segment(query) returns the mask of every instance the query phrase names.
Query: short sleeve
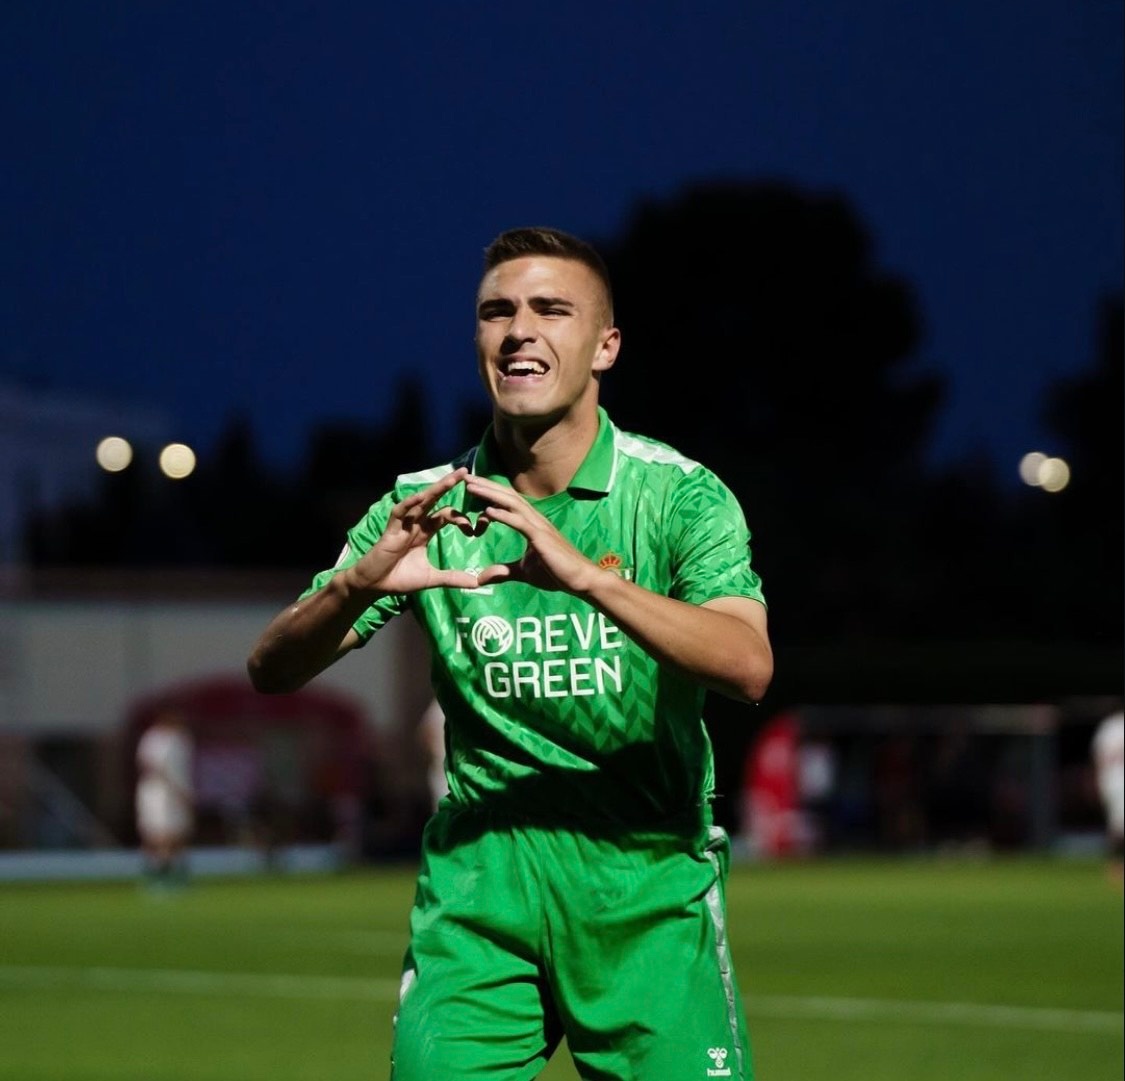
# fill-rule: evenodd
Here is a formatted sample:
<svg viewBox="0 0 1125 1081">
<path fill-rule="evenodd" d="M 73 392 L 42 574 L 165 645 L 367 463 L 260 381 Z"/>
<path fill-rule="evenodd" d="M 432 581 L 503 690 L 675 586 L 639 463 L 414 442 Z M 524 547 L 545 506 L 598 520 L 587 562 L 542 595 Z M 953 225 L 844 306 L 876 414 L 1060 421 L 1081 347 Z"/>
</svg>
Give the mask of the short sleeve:
<svg viewBox="0 0 1125 1081">
<path fill-rule="evenodd" d="M 696 605 L 722 597 L 747 597 L 765 604 L 761 581 L 751 565 L 750 534 L 742 509 L 733 493 L 720 479 L 704 467 L 697 467 L 680 479 L 670 497 L 672 520 L 669 530 L 673 538 L 671 597 Z"/>
<path fill-rule="evenodd" d="M 354 564 L 374 543 L 382 535 L 396 501 L 393 493 L 389 493 L 369 509 L 367 515 L 348 532 L 346 542 L 334 566 L 321 571 L 314 576 L 310 585 L 301 595 L 301 600 L 323 588 L 334 575 Z M 381 598 L 370 606 L 352 626 L 363 645 L 391 619 L 405 610 L 408 604 L 408 596 L 401 594 L 390 594 Z"/>
</svg>

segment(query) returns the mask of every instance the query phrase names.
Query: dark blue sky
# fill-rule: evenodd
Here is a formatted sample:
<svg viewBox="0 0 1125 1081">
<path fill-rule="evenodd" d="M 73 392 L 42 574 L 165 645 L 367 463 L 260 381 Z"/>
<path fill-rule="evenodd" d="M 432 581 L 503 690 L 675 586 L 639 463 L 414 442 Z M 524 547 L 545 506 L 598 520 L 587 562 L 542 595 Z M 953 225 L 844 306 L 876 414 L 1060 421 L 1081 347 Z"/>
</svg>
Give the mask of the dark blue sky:
<svg viewBox="0 0 1125 1081">
<path fill-rule="evenodd" d="M 327 418 L 379 419 L 400 375 L 419 372 L 427 381 L 437 440 L 448 440 L 459 405 L 478 395 L 472 350 L 473 296 L 483 244 L 507 226 L 549 222 L 601 241 L 621 233 L 638 201 L 668 199 L 690 183 L 728 177 L 786 180 L 812 193 L 842 192 L 873 234 L 877 265 L 914 283 L 927 331 L 915 361 L 948 376 L 951 395 L 931 449 L 938 463 L 986 449 L 1010 478 L 1023 450 L 1048 443 L 1036 419 L 1048 384 L 1092 363 L 1097 300 L 1123 285 L 1122 3 L 1097 0 L 900 0 L 603 4 L 272 2 L 6 0 L 0 8 L 0 377 L 156 406 L 174 417 L 180 435 L 206 449 L 234 411 L 248 412 L 266 456 L 283 465 L 297 460 L 312 424 Z"/>
</svg>

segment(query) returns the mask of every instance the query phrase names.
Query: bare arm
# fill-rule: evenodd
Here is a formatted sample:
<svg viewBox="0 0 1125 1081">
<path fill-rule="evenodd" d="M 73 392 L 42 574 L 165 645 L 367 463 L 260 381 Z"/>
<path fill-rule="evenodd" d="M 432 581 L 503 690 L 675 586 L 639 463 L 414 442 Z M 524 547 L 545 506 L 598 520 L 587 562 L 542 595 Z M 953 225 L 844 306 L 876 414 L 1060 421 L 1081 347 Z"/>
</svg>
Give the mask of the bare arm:
<svg viewBox="0 0 1125 1081">
<path fill-rule="evenodd" d="M 475 475 L 466 481 L 469 492 L 491 503 L 481 517 L 505 523 L 525 535 L 529 549 L 518 563 L 495 565 L 480 572 L 479 583 L 508 580 L 524 580 L 546 589 L 564 590 L 585 599 L 605 614 L 654 658 L 687 674 L 711 688 L 736 699 L 755 702 L 762 698 L 773 675 L 773 658 L 769 642 L 765 607 L 754 599 L 739 597 L 718 598 L 703 605 L 694 605 L 653 592 L 601 568 L 577 551 L 544 516 L 511 489 Z"/>
<path fill-rule="evenodd" d="M 654 658 L 695 678 L 711 689 L 736 699 L 756 703 L 764 696 L 773 674 L 773 659 L 767 631 L 766 608 L 758 601 L 743 597 L 723 597 L 698 606 L 658 594 L 601 569 L 585 598 L 606 615 Z"/>
<path fill-rule="evenodd" d="M 440 498 L 463 480 L 467 472 L 460 468 L 395 506 L 381 538 L 355 563 L 333 576 L 323 588 L 283 610 L 270 622 L 253 649 L 246 665 L 253 686 L 263 693 L 283 693 L 295 691 L 360 643 L 353 624 L 371 604 L 383 596 L 442 586 L 474 588 L 478 580 L 467 572 L 434 568 L 426 556 L 426 546 L 433 534 L 450 523 L 470 533 L 474 530 L 466 516 L 450 507 L 434 508 Z"/>
<path fill-rule="evenodd" d="M 247 662 L 248 673 L 255 689 L 264 693 L 287 693 L 300 688 L 342 656 L 358 645 L 360 640 L 352 625 L 379 595 L 362 593 L 348 587 L 346 571 L 336 575 L 319 591 L 283 610 L 269 624 L 257 642 Z"/>
</svg>

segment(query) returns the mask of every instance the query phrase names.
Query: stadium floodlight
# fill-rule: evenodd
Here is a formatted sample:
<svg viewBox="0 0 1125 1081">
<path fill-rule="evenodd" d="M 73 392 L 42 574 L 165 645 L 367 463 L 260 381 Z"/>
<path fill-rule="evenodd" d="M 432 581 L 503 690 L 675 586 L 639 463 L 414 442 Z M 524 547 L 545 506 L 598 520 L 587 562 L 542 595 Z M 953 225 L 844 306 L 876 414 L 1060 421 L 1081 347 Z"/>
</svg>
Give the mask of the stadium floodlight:
<svg viewBox="0 0 1125 1081">
<path fill-rule="evenodd" d="M 1024 483 L 1030 486 L 1038 487 L 1049 493 L 1058 493 L 1068 486 L 1071 475 L 1069 464 L 1062 458 L 1049 456 L 1039 451 L 1032 451 L 1022 457 L 1019 466 L 1019 474 Z"/>
<path fill-rule="evenodd" d="M 1043 462 L 1039 470 L 1039 486 L 1048 493 L 1058 493 L 1068 486 L 1070 479 L 1070 467 L 1064 459 L 1057 457 L 1050 457 Z"/>
<path fill-rule="evenodd" d="M 104 470 L 112 473 L 121 472 L 129 466 L 133 457 L 133 448 L 127 440 L 119 436 L 107 436 L 98 443 L 95 452 L 95 457 L 98 465 Z"/>
<path fill-rule="evenodd" d="M 1024 483 L 1030 486 L 1038 487 L 1041 483 L 1040 476 L 1040 471 L 1043 465 L 1047 460 L 1047 456 L 1037 450 L 1024 455 L 1019 464 L 1019 474 Z"/>
<path fill-rule="evenodd" d="M 170 479 L 177 480 L 185 478 L 194 471 L 196 464 L 196 455 L 190 447 L 182 443 L 172 443 L 165 446 L 160 453 L 159 464 L 162 473 Z"/>
</svg>

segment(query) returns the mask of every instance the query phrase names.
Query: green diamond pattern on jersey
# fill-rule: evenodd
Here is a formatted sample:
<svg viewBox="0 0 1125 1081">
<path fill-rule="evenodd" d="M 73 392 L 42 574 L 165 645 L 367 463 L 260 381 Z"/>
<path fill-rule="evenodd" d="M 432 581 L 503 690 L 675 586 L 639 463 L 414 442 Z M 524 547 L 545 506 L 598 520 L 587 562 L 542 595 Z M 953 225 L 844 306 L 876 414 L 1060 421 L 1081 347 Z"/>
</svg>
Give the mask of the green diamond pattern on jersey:
<svg viewBox="0 0 1125 1081">
<path fill-rule="evenodd" d="M 446 715 L 446 765 L 452 802 L 501 809 L 521 820 L 571 822 L 629 829 L 695 831 L 705 820 L 713 786 L 711 747 L 701 720 L 704 689 L 656 662 L 592 605 L 570 595 L 509 581 L 475 589 L 433 589 L 407 596 L 386 596 L 371 606 L 354 626 L 364 642 L 394 615 L 411 608 L 431 640 L 434 689 Z M 750 566 L 749 531 L 734 495 L 713 473 L 661 443 L 616 429 L 603 409 L 596 441 L 566 490 L 533 503 L 583 554 L 652 591 L 695 604 L 728 595 L 763 600 L 760 580 Z M 394 505 L 460 465 L 506 484 L 490 430 L 479 446 L 446 465 L 402 477 L 351 531 L 337 567 L 317 574 L 308 592 L 321 588 L 332 574 L 356 561 L 380 536 Z M 436 566 L 473 570 L 518 559 L 527 545 L 522 535 L 494 522 L 480 538 L 446 527 L 431 541 L 427 555 Z M 484 508 L 459 486 L 441 500 L 475 517 Z"/>
</svg>

